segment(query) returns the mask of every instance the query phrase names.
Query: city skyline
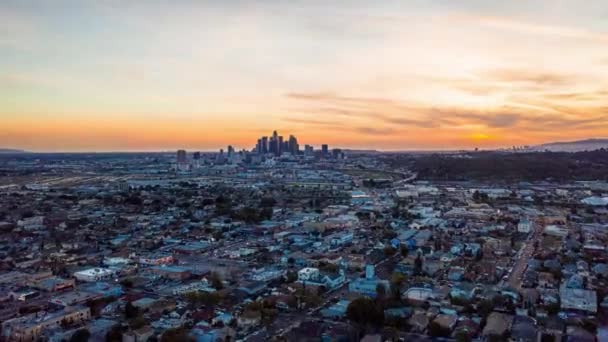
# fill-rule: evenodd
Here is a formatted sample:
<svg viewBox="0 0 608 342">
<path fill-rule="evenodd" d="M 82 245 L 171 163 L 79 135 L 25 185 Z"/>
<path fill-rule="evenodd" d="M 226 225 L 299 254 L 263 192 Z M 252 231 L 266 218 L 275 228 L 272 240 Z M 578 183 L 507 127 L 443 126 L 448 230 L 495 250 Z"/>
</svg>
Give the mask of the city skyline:
<svg viewBox="0 0 608 342">
<path fill-rule="evenodd" d="M 488 149 L 561 141 L 608 137 L 608 26 L 608 3 L 599 0 L 586 2 L 537 0 L 522 2 L 495 3 L 473 0 L 458 2 L 405 1 L 354 1 L 347 6 L 340 1 L 271 2 L 130 2 L 128 6 L 117 2 L 87 3 L 68 1 L 29 3 L 8 0 L 0 4 L 0 112 L 0 148 L 16 148 L 35 151 L 170 151 L 178 149 L 212 151 L 232 144 L 236 149 L 247 148 L 270 129 L 287 131 L 314 147 L 326 143 L 339 148 L 390 150 L 421 150 Z"/>
</svg>

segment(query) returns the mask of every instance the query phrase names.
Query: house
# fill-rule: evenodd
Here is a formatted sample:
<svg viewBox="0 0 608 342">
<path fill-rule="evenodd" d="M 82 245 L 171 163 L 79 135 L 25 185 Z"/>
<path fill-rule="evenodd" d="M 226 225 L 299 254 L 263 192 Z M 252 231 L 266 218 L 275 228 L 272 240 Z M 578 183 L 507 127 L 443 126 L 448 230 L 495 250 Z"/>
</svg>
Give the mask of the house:
<svg viewBox="0 0 608 342">
<path fill-rule="evenodd" d="M 4 321 L 1 326 L 2 336 L 9 340 L 20 341 L 33 341 L 38 339 L 48 330 L 60 327 L 62 322 L 73 323 L 78 323 L 86 321 L 90 319 L 91 315 L 90 309 L 85 306 L 70 306 L 57 311 L 51 312 L 43 311 L 22 316 Z"/>
<path fill-rule="evenodd" d="M 577 288 L 570 288 L 566 286 L 562 286 L 560 289 L 561 307 L 564 310 L 573 310 L 582 311 L 590 313 L 596 313 L 598 304 L 597 301 L 597 295 L 596 291 Z"/>
<path fill-rule="evenodd" d="M 429 319 L 426 313 L 424 312 L 417 312 L 412 315 L 408 320 L 408 324 L 409 324 L 411 328 L 410 331 L 414 333 L 424 333 L 429 324 Z"/>
<path fill-rule="evenodd" d="M 390 285 L 389 281 L 381 279 L 376 278 L 375 274 L 375 270 L 373 265 L 366 265 L 366 271 L 365 278 L 359 278 L 352 280 L 349 284 L 349 291 L 355 293 L 372 297 L 376 297 L 377 291 L 378 286 L 384 286 L 388 292 Z"/>
<path fill-rule="evenodd" d="M 244 281 L 241 286 L 236 289 L 244 293 L 245 295 L 250 296 L 256 296 L 262 293 L 267 290 L 266 284 L 265 282 L 253 281 Z"/>
<path fill-rule="evenodd" d="M 149 326 L 145 326 L 136 330 L 125 332 L 123 335 L 123 342 L 144 342 L 148 341 L 148 339 L 154 335 L 154 329 L 153 329 Z"/>
<path fill-rule="evenodd" d="M 151 272 L 161 277 L 176 280 L 185 280 L 191 277 L 191 273 L 190 269 L 184 267 L 178 266 L 168 266 L 164 265 L 162 266 L 154 266 L 150 268 Z"/>
<path fill-rule="evenodd" d="M 54 292 L 59 291 L 70 288 L 73 288 L 75 284 L 75 279 L 66 279 L 58 277 L 51 277 L 47 278 L 37 281 L 39 282 L 34 283 L 32 287 L 48 292 Z"/>
<path fill-rule="evenodd" d="M 535 320 L 529 317 L 525 316 L 516 316 L 513 321 L 511 329 L 511 340 L 515 342 L 536 342 L 538 339 L 538 330 L 535 323 Z"/>
<path fill-rule="evenodd" d="M 326 318 L 340 318 L 345 317 L 348 306 L 351 302 L 347 300 L 340 300 L 340 301 L 333 305 L 327 308 L 320 311 L 321 315 Z"/>
<path fill-rule="evenodd" d="M 76 279 L 81 281 L 88 282 L 93 282 L 110 279 L 115 275 L 115 271 L 107 268 L 90 268 L 84 270 L 78 271 L 73 274 Z"/>
<path fill-rule="evenodd" d="M 406 299 L 421 302 L 436 298 L 433 290 L 429 288 L 414 287 L 410 287 L 405 293 L 405 297 Z"/>
<path fill-rule="evenodd" d="M 475 285 L 467 282 L 460 282 L 462 283 L 455 284 L 453 288 L 451 289 L 450 293 L 450 297 L 452 298 L 456 298 L 465 300 L 469 301 L 472 300 L 475 294 L 476 289 L 477 289 Z"/>
<path fill-rule="evenodd" d="M 253 327 L 258 325 L 261 321 L 261 312 L 257 310 L 247 310 L 240 315 L 237 320 L 239 327 L 245 328 L 245 329 Z"/>
<path fill-rule="evenodd" d="M 452 331 L 456 325 L 458 321 L 458 315 L 452 314 L 438 314 L 433 321 L 436 325 L 437 323 L 442 329 Z"/>
<path fill-rule="evenodd" d="M 497 312 L 493 312 L 488 316 L 486 325 L 483 330 L 482 335 L 486 338 L 490 336 L 502 337 L 506 336 L 507 333 L 511 327 L 513 317 L 509 315 Z"/>
<path fill-rule="evenodd" d="M 517 230 L 519 233 L 523 233 L 526 234 L 530 233 L 532 229 L 532 225 L 531 221 L 527 218 L 524 218 L 520 220 L 517 226 Z"/>
</svg>

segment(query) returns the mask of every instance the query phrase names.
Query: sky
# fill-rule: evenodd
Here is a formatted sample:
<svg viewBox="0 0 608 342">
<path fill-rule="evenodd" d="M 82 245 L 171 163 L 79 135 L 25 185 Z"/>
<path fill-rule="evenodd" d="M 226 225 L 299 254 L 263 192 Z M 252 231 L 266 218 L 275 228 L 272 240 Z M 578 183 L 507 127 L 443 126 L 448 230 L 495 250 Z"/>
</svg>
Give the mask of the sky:
<svg viewBox="0 0 608 342">
<path fill-rule="evenodd" d="M 277 129 L 281 135 L 296 134 L 301 145 L 329 143 L 332 147 L 389 150 L 415 150 L 491 148 L 539 144 L 546 142 L 608 137 L 608 1 L 604 0 L 410 0 L 270 0 L 128 1 L 0 0 L 0 147 L 42 151 L 145 151 L 178 149 L 212 150 L 228 146 L 251 149 L 259 137 Z"/>
</svg>

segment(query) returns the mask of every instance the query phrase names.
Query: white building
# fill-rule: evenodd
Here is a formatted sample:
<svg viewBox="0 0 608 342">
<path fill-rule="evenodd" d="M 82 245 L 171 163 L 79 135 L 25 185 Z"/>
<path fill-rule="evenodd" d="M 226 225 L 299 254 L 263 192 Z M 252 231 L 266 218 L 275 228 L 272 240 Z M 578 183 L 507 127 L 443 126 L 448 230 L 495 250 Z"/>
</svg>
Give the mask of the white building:
<svg viewBox="0 0 608 342">
<path fill-rule="evenodd" d="M 304 268 L 299 271 L 298 272 L 298 280 L 301 281 L 310 281 L 318 279 L 319 275 L 319 270 L 318 268 L 306 267 L 308 268 Z"/>
<path fill-rule="evenodd" d="M 521 233 L 530 233 L 532 229 L 532 224 L 528 218 L 524 218 L 520 220 L 517 227 L 517 231 Z"/>
<path fill-rule="evenodd" d="M 84 270 L 73 273 L 75 278 L 81 281 L 90 282 L 94 282 L 111 278 L 115 275 L 115 271 L 105 268 L 92 268 Z"/>
</svg>

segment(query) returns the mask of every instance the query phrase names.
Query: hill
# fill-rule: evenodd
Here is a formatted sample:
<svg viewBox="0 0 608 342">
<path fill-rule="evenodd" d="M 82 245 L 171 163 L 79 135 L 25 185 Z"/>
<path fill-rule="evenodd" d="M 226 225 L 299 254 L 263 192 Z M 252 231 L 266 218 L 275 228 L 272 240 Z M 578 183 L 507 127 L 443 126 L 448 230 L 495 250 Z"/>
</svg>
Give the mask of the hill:
<svg viewBox="0 0 608 342">
<path fill-rule="evenodd" d="M 0 148 L 0 153 L 28 153 L 28 152 L 24 150 L 16 149 Z"/>
<path fill-rule="evenodd" d="M 548 143 L 540 145 L 534 147 L 534 150 L 542 151 L 563 152 L 570 152 L 591 151 L 598 150 L 603 148 L 608 150 L 608 139 L 588 139 L 584 140 L 575 141 L 567 142 L 558 142 Z"/>
</svg>

